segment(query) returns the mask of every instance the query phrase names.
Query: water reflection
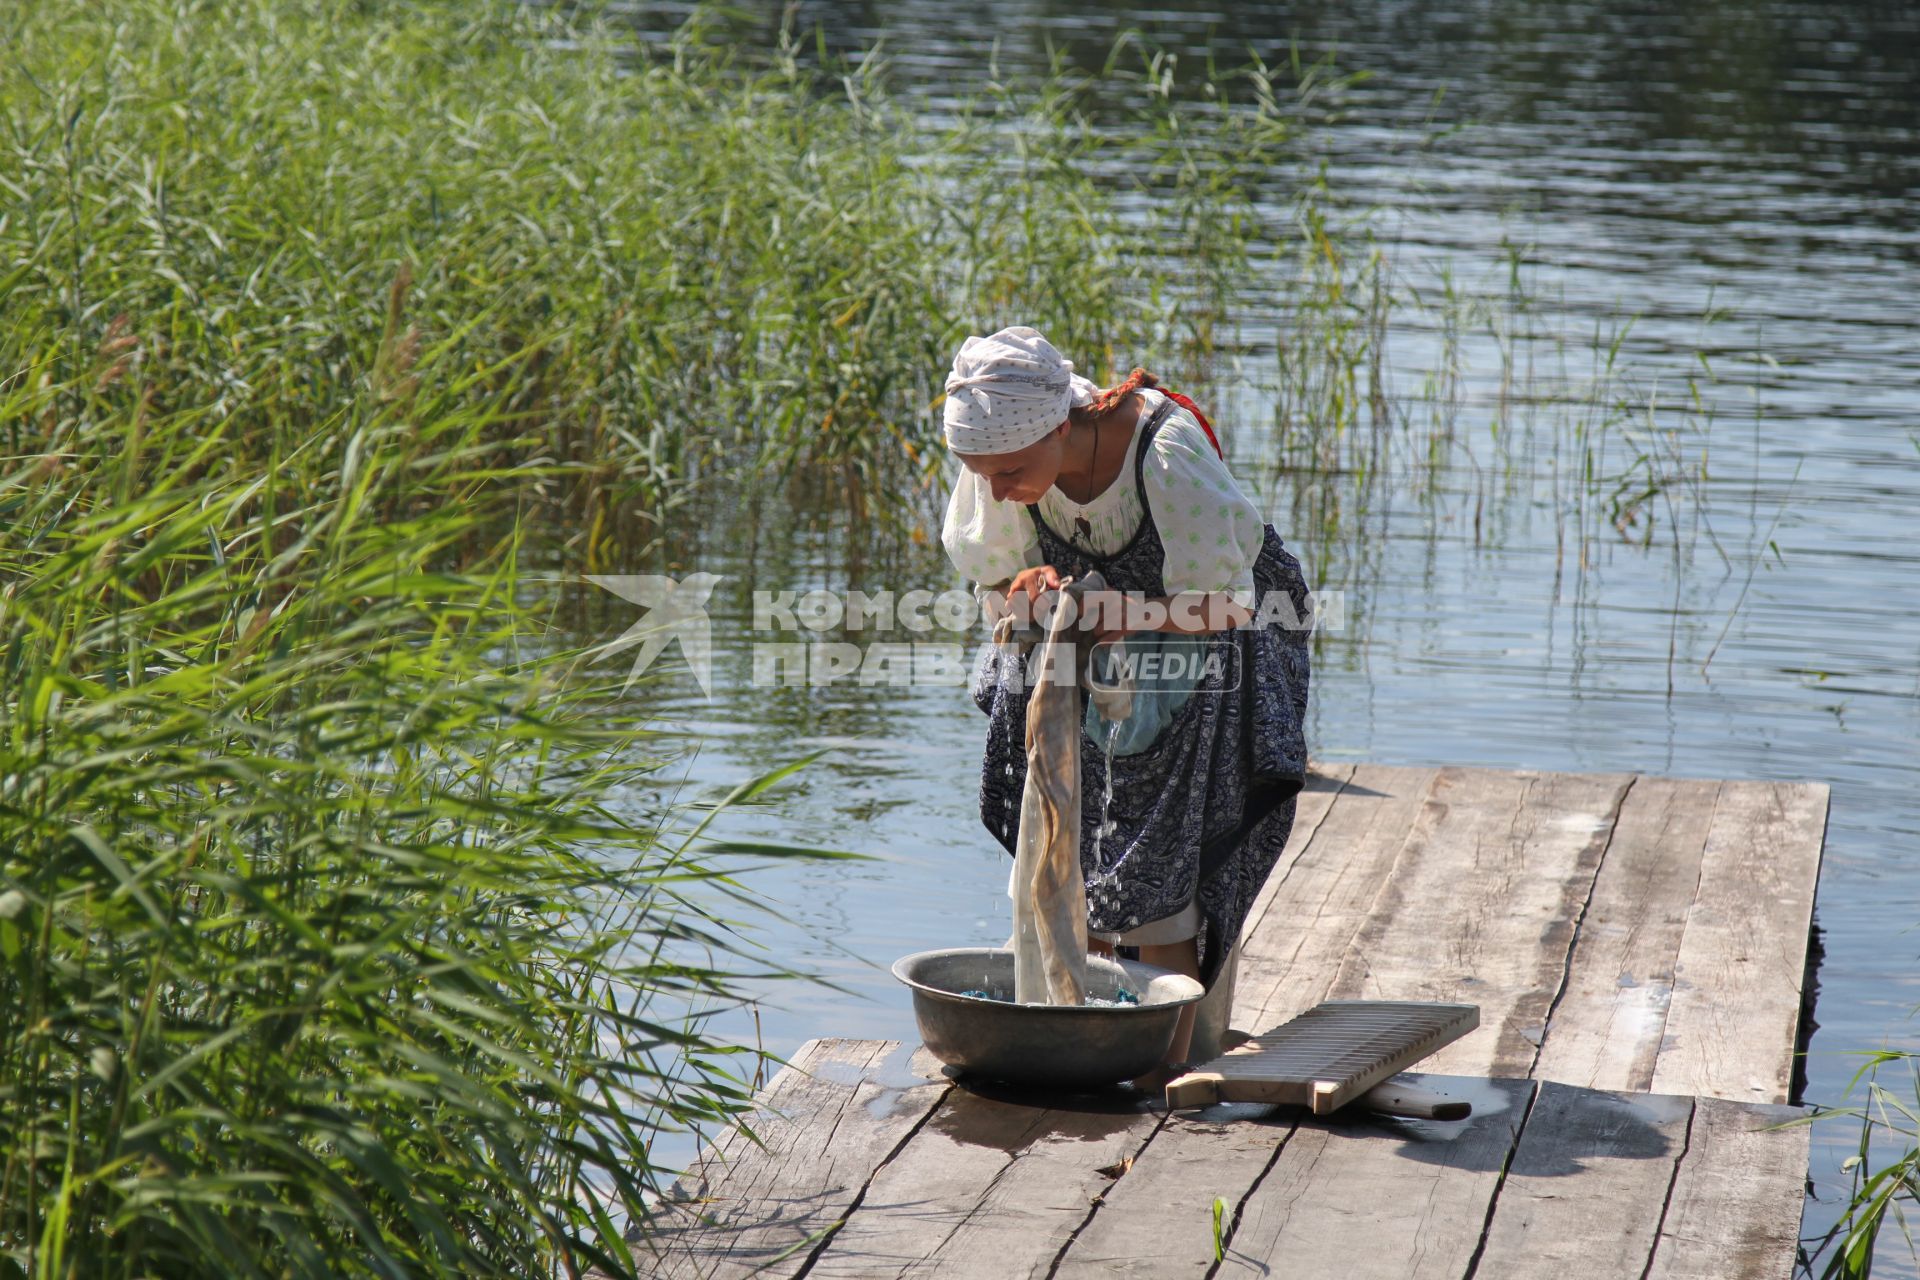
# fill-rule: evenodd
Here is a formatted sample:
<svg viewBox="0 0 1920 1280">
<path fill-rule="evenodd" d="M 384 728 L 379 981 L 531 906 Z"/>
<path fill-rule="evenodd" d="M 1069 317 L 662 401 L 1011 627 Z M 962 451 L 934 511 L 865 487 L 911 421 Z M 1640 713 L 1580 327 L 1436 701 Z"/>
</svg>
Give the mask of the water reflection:
<svg viewBox="0 0 1920 1280">
<path fill-rule="evenodd" d="M 1331 53 L 1345 66 L 1373 73 L 1351 107 L 1362 127 L 1469 122 L 1521 130 L 1531 143 L 1520 161 L 1564 166 L 1643 165 L 1634 175 L 1650 183 L 1679 187 L 1719 169 L 1748 168 L 1834 196 L 1879 193 L 1901 201 L 1914 189 L 1919 159 L 1920 14 L 1905 3 L 1708 3 L 1688 5 L 1557 3 L 1282 4 L 1251 2 L 1223 6 L 1186 0 L 1145 6 L 1003 2 L 978 22 L 955 23 L 951 8 L 919 0 L 861 4 L 808 0 L 793 8 L 798 29 L 822 32 L 831 53 L 860 58 L 877 43 L 904 80 L 941 89 L 979 73 L 993 57 L 1004 69 L 1043 69 L 1055 50 L 1088 75 L 1102 72 L 1117 37 L 1129 30 L 1183 57 L 1181 86 L 1196 94 L 1209 57 L 1229 66 L 1252 51 L 1271 63 L 1284 61 L 1296 46 L 1308 59 Z M 737 5 L 727 28 L 733 38 L 765 47 L 775 37 L 787 5 Z M 686 7 L 649 5 L 632 17 L 641 31 L 661 35 L 686 14 Z M 1878 210 L 1890 223 L 1905 224 L 1898 203 Z M 1505 149 L 1485 135 L 1468 147 Z M 1775 167 L 1782 157 L 1793 157 L 1798 174 Z M 1728 201 L 1721 208 L 1741 213 L 1746 202 Z"/>
</svg>

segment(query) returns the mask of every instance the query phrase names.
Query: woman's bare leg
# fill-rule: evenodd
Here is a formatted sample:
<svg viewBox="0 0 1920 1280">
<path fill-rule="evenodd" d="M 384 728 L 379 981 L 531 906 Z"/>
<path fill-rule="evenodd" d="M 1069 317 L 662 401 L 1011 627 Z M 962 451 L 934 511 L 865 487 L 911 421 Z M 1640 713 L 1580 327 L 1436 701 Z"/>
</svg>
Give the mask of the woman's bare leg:
<svg viewBox="0 0 1920 1280">
<path fill-rule="evenodd" d="M 1144 945 L 1140 947 L 1140 957 L 1144 963 L 1183 974 L 1197 980 L 1199 976 L 1196 939 L 1190 938 L 1177 943 L 1161 945 Z M 1183 1009 L 1171 1044 L 1164 1060 L 1166 1064 L 1183 1063 L 1188 1057 L 1195 1018 L 1195 1007 L 1190 1004 Z"/>
</svg>

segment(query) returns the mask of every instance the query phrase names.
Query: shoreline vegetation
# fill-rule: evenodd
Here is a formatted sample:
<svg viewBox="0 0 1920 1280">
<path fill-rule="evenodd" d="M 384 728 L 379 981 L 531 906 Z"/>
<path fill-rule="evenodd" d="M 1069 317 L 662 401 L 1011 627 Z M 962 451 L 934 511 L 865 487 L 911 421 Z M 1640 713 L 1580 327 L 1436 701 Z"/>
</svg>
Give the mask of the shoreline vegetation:
<svg viewBox="0 0 1920 1280">
<path fill-rule="evenodd" d="M 673 742 L 555 624 L 555 578 L 640 567 L 691 493 L 725 474 L 837 477 L 857 518 L 889 518 L 919 499 L 935 466 L 930 380 L 959 334 L 1002 315 L 1037 319 L 1079 350 L 1149 351 L 1204 364 L 1252 234 L 1236 175 L 1277 161 L 1290 133 L 1264 75 L 1241 107 L 1200 117 L 1152 91 L 1124 149 L 1078 116 L 1069 79 L 1001 88 L 937 127 L 883 100 L 878 73 L 805 70 L 787 45 L 752 63 L 702 39 L 698 17 L 667 47 L 648 50 L 593 20 L 503 4 L 121 0 L 23 9 L 0 67 L 0 652 L 0 1161 L 0 1277 L 641 1275 L 656 1131 L 720 1126 L 743 1108 L 763 1058 L 704 1034 L 698 1014 L 739 1000 L 738 984 L 780 972 L 751 939 L 754 896 L 726 872 L 741 859 L 828 854 L 718 840 L 676 790 Z M 1153 242 L 1193 247 L 1158 303 L 1139 307 L 1130 264 Z M 1095 162 L 1139 174 L 1160 212 L 1125 218 Z M 728 797 L 753 801 L 783 770 Z"/>
<path fill-rule="evenodd" d="M 1137 116 L 1095 123 L 1081 113 L 1084 76 L 996 86 L 934 122 L 886 96 L 882 58 L 853 69 L 808 68 L 791 39 L 753 58 L 708 40 L 701 10 L 662 47 L 588 19 L 507 4 L 119 0 L 98 12 L 36 11 L 18 36 L 5 85 L 11 213 L 1 228 L 15 419 L 78 396 L 63 372 L 123 360 L 133 376 L 109 379 L 100 396 L 122 413 L 140 395 L 162 413 L 193 409 L 234 424 L 232 445 L 255 458 L 298 423 L 383 406 L 389 419 L 484 404 L 502 464 L 529 469 L 518 494 L 570 572 L 631 567 L 700 479 L 745 471 L 825 474 L 841 482 L 855 516 L 886 513 L 901 480 L 925 481 L 936 468 L 938 373 L 967 330 L 1028 317 L 1077 351 L 1149 356 L 1199 371 L 1219 349 L 1258 234 L 1246 185 L 1283 161 L 1292 135 L 1272 69 L 1245 72 L 1243 102 L 1196 111 L 1173 100 L 1166 68 L 1123 45 L 1106 75 L 1142 85 Z"/>
<path fill-rule="evenodd" d="M 1811 1278 L 1815 1262 L 1826 1259 L 1818 1280 L 1869 1280 L 1877 1262 L 1896 1262 L 1892 1250 L 1881 1246 L 1882 1234 L 1891 1220 L 1910 1260 L 1920 1256 L 1908 1217 L 1909 1207 L 1920 1207 L 1920 1053 L 1885 1049 L 1856 1054 L 1863 1061 L 1848 1084 L 1843 1101 L 1861 1097 L 1851 1106 L 1815 1106 L 1803 1123 L 1848 1119 L 1858 1121 L 1857 1149 L 1841 1165 L 1850 1180 L 1836 1219 L 1826 1233 L 1802 1241 L 1806 1272 Z M 1898 1091 L 1880 1082 L 1881 1072 L 1905 1077 Z"/>
</svg>

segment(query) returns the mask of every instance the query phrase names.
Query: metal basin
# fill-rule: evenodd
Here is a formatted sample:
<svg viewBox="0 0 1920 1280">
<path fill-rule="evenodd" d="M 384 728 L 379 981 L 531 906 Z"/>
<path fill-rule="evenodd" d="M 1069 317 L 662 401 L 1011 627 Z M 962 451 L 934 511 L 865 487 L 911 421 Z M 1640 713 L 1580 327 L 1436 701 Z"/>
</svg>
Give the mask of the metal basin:
<svg viewBox="0 0 1920 1280">
<path fill-rule="evenodd" d="M 930 951 L 903 957 L 892 966 L 893 974 L 912 989 L 914 1011 L 922 1040 L 935 1056 L 961 1073 L 1026 1086 L 1068 1089 L 1096 1088 L 1139 1077 L 1161 1063 L 1175 1033 L 1181 1009 L 1201 999 L 1205 989 L 1192 978 L 1138 962 L 1089 956 L 1088 995 L 1112 1001 L 1122 988 L 1140 997 L 1137 1005 L 1079 1007 L 1011 1004 L 1014 981 L 1014 954 L 1006 948 L 961 948 Z M 960 994 L 968 990 L 985 990 L 992 999 Z"/>
</svg>

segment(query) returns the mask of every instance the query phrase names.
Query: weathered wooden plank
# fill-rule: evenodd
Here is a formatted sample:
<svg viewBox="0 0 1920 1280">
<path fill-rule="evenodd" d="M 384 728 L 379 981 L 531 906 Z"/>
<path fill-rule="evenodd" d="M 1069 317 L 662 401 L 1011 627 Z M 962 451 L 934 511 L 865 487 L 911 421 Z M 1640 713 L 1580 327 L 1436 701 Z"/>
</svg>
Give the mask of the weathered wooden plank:
<svg viewBox="0 0 1920 1280">
<path fill-rule="evenodd" d="M 1657 1243 L 1649 1280 L 1789 1280 L 1795 1266 L 1810 1145 L 1809 1127 L 1772 1128 L 1805 1114 L 1800 1108 L 1749 1105 L 1702 1097 L 1697 1102 L 1687 1151 L 1679 1170 Z"/>
<path fill-rule="evenodd" d="M 1303 1118 L 1269 1170 L 1242 1203 L 1218 1274 L 1223 1277 L 1277 1276 L 1340 1277 L 1347 1280 L 1455 1280 L 1465 1275 L 1536 1084 L 1531 1081 L 1422 1076 L 1415 1081 L 1472 1102 L 1476 1113 L 1468 1120 L 1448 1124 L 1357 1115 L 1320 1119 Z M 1506 1277 L 1520 1272 L 1482 1269 L 1481 1275 Z"/>
<path fill-rule="evenodd" d="M 1613 1278 L 1641 1276 L 1651 1257 L 1661 1216 L 1687 1143 L 1693 1099 L 1663 1095 L 1607 1093 L 1543 1081 L 1496 1201 L 1476 1275 L 1491 1277 Z"/>
<path fill-rule="evenodd" d="M 1526 1075 L 1532 1068 L 1575 932 L 1631 775 L 1540 773 L 1448 768 L 1440 771 L 1366 919 L 1348 949 L 1329 994 L 1331 998 L 1461 1001 L 1481 1006 L 1481 1029 L 1423 1062 L 1424 1069 L 1461 1074 Z"/>
<path fill-rule="evenodd" d="M 1225 1198 L 1229 1218 L 1263 1174 L 1303 1113 L 1297 1110 L 1227 1104 L 1192 1113 L 1172 1115 L 1141 1152 L 1132 1168 L 1109 1189 L 1061 1259 L 1054 1280 L 1108 1280 L 1113 1277 L 1136 1277 L 1140 1280 L 1207 1275 L 1214 1265 L 1212 1210 L 1215 1198 Z"/>
<path fill-rule="evenodd" d="M 1164 1093 L 1169 1106 L 1198 1107 L 1225 1102 L 1305 1106 L 1324 1116 L 1346 1105 L 1479 1026 L 1476 1006 L 1427 1002 L 1334 1001 L 1318 1005 L 1286 1023 L 1168 1081 Z"/>
<path fill-rule="evenodd" d="M 816 1040 L 806 1043 L 768 1085 L 750 1123 L 762 1146 L 737 1129 L 724 1134 L 674 1187 L 672 1200 L 640 1246 L 654 1253 L 655 1274 L 666 1277 L 792 1276 L 803 1266 L 815 1240 L 844 1217 L 879 1165 L 920 1125 L 952 1086 L 927 1053 L 889 1041 Z"/>
<path fill-rule="evenodd" d="M 1532 1074 L 1539 1078 L 1606 1090 L 1650 1091 L 1664 1032 L 1685 923 L 1700 877 L 1701 861 L 1721 784 L 1716 781 L 1639 777 L 1624 800 L 1569 961 L 1566 984 Z"/>
<path fill-rule="evenodd" d="M 1830 795 L 1824 784 L 1727 781 L 1723 786 L 1703 853 L 1699 886 L 1686 921 L 1662 1049 L 1653 1076 L 1653 1089 L 1760 1103 L 1785 1103 L 1789 1094 L 1806 948 Z"/>
<path fill-rule="evenodd" d="M 1017 1277 L 1043 1277 L 1110 1180 L 1098 1171 L 1137 1155 L 1162 1118 L 1144 1105 L 1080 1110 L 1042 1108 L 955 1089 L 904 1149 L 875 1175 L 861 1203 L 829 1242 L 807 1275 L 818 1278 L 936 1276 L 944 1280 L 1012 1280 Z"/>
<path fill-rule="evenodd" d="M 1356 767 L 1297 856 L 1270 879 L 1266 908 L 1244 928 L 1233 1026 L 1256 1032 L 1271 1028 L 1325 999 L 1349 944 L 1364 922 L 1436 775 L 1435 770 L 1361 764 Z"/>
<path fill-rule="evenodd" d="M 1530 1083 L 1495 1079 L 1465 1127 L 1342 1116 L 1327 1124 L 1175 1116 L 1025 1105 L 958 1090 L 892 1043 L 814 1042 L 769 1087 L 757 1125 L 768 1149 L 727 1134 L 682 1185 L 693 1202 L 665 1215 L 654 1241 L 661 1276 L 795 1275 L 817 1251 L 810 1275 L 984 1277 L 1061 1275 L 1200 1275 L 1212 1268 L 1211 1204 L 1221 1195 L 1240 1213 L 1225 1273 L 1278 1266 L 1307 1275 L 1461 1275 L 1488 1222 L 1479 1275 L 1638 1275 L 1651 1256 L 1653 1277 L 1784 1275 L 1792 1261 L 1807 1148 L 1806 1131 L 1761 1132 L 1755 1108 L 1545 1086 L 1513 1150 Z M 1290 848 L 1249 919 L 1235 1023 L 1259 1031 L 1324 998 L 1461 999 L 1480 1004 L 1488 1027 L 1429 1065 L 1633 1087 L 1784 1097 L 1828 793 L 1820 786 L 1635 779 L 1596 776 L 1360 767 L 1323 770 L 1302 798 Z M 1564 987 L 1536 1062 L 1532 1051 L 1564 970 Z M 1100 1173 L 1132 1154 L 1137 1163 L 1115 1182 Z M 1512 1177 L 1495 1195 L 1501 1159 L 1513 1151 Z"/>
<path fill-rule="evenodd" d="M 1325 764 L 1314 762 L 1310 765 L 1306 782 L 1296 800 L 1294 821 L 1286 848 L 1250 908 L 1243 929 L 1243 936 L 1252 936 L 1271 905 L 1275 893 L 1286 878 L 1288 870 L 1310 843 L 1341 792 L 1352 778 L 1355 768 L 1353 764 Z"/>
</svg>

